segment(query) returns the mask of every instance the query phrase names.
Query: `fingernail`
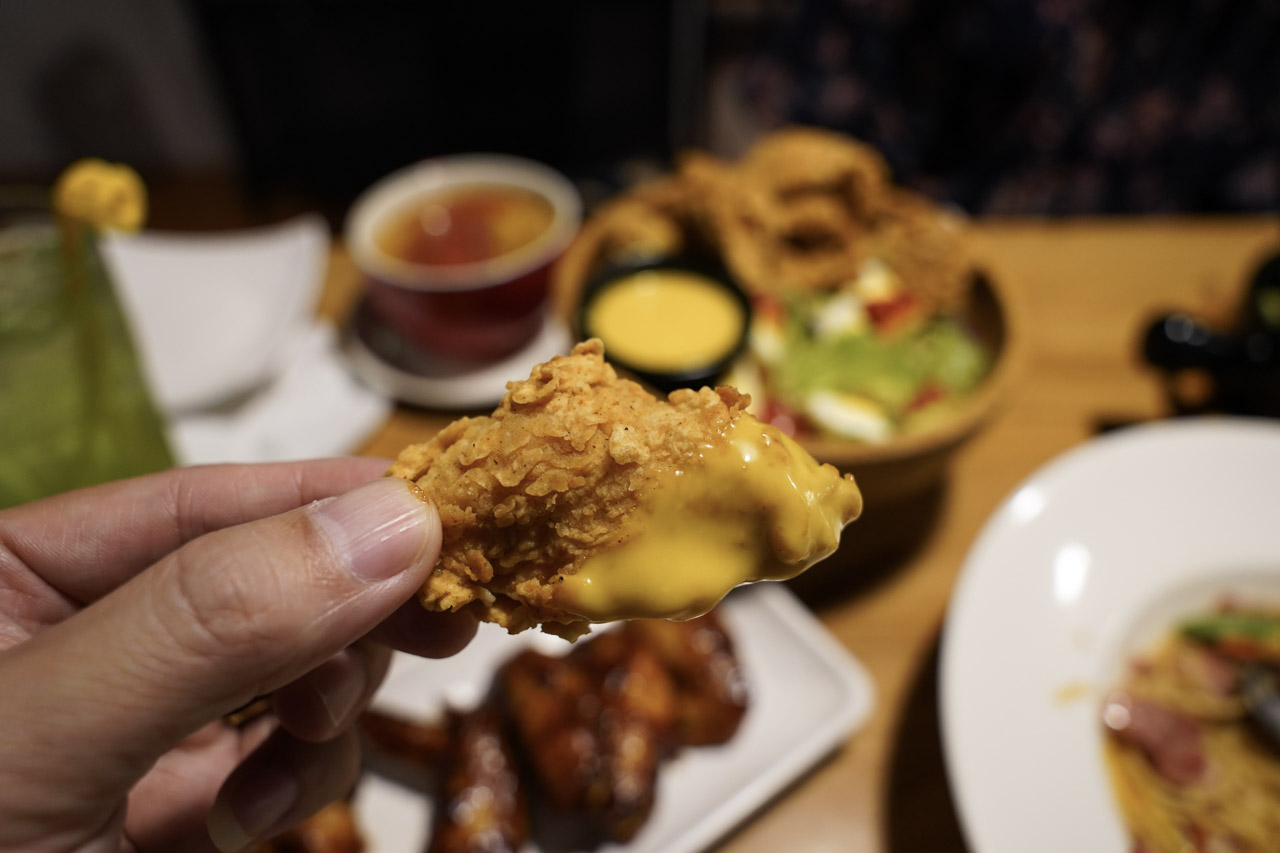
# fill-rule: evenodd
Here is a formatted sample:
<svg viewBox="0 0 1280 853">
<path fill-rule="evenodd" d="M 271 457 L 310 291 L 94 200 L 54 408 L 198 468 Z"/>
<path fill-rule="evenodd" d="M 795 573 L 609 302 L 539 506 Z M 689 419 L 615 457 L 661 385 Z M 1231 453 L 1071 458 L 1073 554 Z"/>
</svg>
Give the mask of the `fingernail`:
<svg viewBox="0 0 1280 853">
<path fill-rule="evenodd" d="M 420 557 L 426 546 L 428 522 L 435 510 L 431 504 L 421 498 L 415 488 L 402 479 L 389 477 L 371 482 L 333 500 L 317 505 L 314 516 L 352 573 L 367 581 L 380 581 L 396 575 L 411 567 Z"/>
<path fill-rule="evenodd" d="M 297 801 L 299 791 L 298 782 L 292 774 L 278 766 L 264 765 L 230 783 L 231 787 L 217 798 L 208 818 L 207 825 L 211 840 L 222 853 L 232 853 L 243 849 L 263 836 L 277 824 Z"/>
</svg>

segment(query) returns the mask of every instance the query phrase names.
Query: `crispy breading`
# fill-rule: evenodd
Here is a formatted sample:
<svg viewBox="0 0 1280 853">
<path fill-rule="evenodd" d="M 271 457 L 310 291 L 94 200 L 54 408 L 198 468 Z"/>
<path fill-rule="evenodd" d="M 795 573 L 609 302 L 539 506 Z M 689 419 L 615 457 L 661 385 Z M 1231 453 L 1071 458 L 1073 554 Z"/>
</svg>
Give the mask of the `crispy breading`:
<svg viewBox="0 0 1280 853">
<path fill-rule="evenodd" d="M 876 227 L 870 233 L 868 251 L 894 270 L 924 303 L 948 311 L 961 311 L 968 293 L 973 265 L 966 245 L 961 218 L 942 209 L 928 198 L 912 191 L 899 189 L 891 193 L 877 215 Z"/>
<path fill-rule="evenodd" d="M 776 202 L 784 204 L 791 199 L 808 194 L 824 194 L 838 199 L 855 219 L 864 218 L 881 205 L 883 197 L 889 186 L 889 169 L 882 156 L 872 147 L 839 133 L 812 127 L 786 127 L 761 137 L 748 151 L 739 165 L 739 180 L 746 185 L 754 184 L 766 189 Z"/>
<path fill-rule="evenodd" d="M 640 184 L 627 193 L 604 203 L 597 208 L 553 269 L 554 288 L 565 312 L 570 313 L 586 284 L 601 267 L 675 255 L 684 251 L 689 243 L 688 224 L 682 219 L 687 209 L 686 197 L 691 190 L 669 176 Z"/>
<path fill-rule="evenodd" d="M 729 388 L 676 391 L 662 401 L 634 382 L 620 377 L 603 359 L 603 345 L 595 339 L 534 369 L 528 380 L 509 383 L 507 394 L 492 416 L 459 419 L 427 442 L 404 449 L 388 473 L 415 482 L 438 507 L 444 532 L 441 557 L 419 597 L 428 609 L 464 610 L 515 632 L 535 625 L 572 638 L 585 630 L 585 624 L 556 607 L 553 594 L 558 580 L 615 539 L 646 487 L 678 463 L 696 456 L 699 445 L 722 434 L 732 420 L 741 416 L 750 399 Z"/>
<path fill-rule="evenodd" d="M 695 151 L 681 157 L 678 176 L 696 190 L 691 196 L 701 206 L 704 229 L 736 277 L 752 292 L 763 293 L 831 288 L 855 277 L 867 255 L 866 235 L 890 188 L 887 165 L 875 150 L 838 133 L 796 126 L 771 133 L 757 142 L 735 165 Z"/>
</svg>

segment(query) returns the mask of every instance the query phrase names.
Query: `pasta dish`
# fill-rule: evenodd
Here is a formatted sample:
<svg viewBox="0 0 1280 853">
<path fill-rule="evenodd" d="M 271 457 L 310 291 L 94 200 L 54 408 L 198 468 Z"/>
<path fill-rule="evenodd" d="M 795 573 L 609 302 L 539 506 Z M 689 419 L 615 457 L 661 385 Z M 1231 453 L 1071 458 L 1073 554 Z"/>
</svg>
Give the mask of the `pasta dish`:
<svg viewBox="0 0 1280 853">
<path fill-rule="evenodd" d="M 1175 625 L 1156 645 L 1129 662 L 1121 684 L 1105 698 L 1102 709 L 1107 763 L 1117 800 L 1133 840 L 1133 852 L 1198 851 L 1205 853 L 1249 853 L 1275 850 L 1280 842 L 1280 750 L 1257 724 L 1259 693 L 1264 703 L 1280 662 L 1280 610 L 1263 611 L 1228 604 Z"/>
</svg>

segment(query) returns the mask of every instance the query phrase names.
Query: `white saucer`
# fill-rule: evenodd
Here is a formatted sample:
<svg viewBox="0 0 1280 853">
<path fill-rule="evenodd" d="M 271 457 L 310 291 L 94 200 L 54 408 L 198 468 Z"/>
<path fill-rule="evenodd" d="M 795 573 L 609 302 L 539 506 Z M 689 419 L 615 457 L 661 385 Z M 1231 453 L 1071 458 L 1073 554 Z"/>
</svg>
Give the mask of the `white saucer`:
<svg viewBox="0 0 1280 853">
<path fill-rule="evenodd" d="M 342 348 L 354 371 L 370 386 L 403 402 L 426 407 L 461 410 L 492 407 L 502 399 L 508 382 L 527 378 L 532 368 L 556 355 L 567 353 L 573 342 L 570 330 L 560 319 L 549 313 L 537 335 L 522 349 L 496 362 L 481 363 L 452 360 L 432 355 L 414 347 L 383 327 L 375 330 L 383 346 L 398 351 L 394 361 L 381 353 L 356 329 L 361 326 L 362 312 L 359 308 L 353 321 L 344 330 Z"/>
</svg>

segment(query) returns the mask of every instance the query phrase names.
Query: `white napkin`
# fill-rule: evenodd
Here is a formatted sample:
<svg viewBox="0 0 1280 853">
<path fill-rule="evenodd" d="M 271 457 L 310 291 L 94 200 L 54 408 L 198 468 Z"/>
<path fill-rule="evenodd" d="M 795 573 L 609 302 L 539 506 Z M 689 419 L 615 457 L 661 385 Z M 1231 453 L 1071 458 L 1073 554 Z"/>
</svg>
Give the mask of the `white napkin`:
<svg viewBox="0 0 1280 853">
<path fill-rule="evenodd" d="M 386 420 L 392 406 L 387 398 L 355 380 L 338 351 L 336 330 L 328 323 L 314 325 L 295 346 L 279 374 L 268 385 L 228 411 L 213 413 L 193 413 L 175 417 L 170 424 L 170 438 L 175 452 L 183 464 L 280 461 L 340 455 L 354 450 Z"/>
<path fill-rule="evenodd" d="M 171 444 L 180 464 L 274 461 L 340 455 L 354 451 L 389 416 L 390 398 L 354 379 L 339 351 L 335 329 L 313 319 L 327 264 L 329 241 L 327 226 L 316 216 L 306 216 L 266 228 L 196 235 L 147 232 L 135 235 L 109 235 L 102 243 L 103 254 L 134 335 L 146 377 L 168 422 Z"/>
</svg>

